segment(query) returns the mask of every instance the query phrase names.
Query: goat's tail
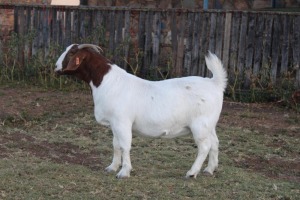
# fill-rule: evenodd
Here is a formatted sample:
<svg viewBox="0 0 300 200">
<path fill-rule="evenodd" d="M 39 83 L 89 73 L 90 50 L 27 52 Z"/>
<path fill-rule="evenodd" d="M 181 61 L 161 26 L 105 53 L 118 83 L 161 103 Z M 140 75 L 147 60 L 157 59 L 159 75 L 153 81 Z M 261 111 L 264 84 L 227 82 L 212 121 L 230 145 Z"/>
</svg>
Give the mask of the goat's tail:
<svg viewBox="0 0 300 200">
<path fill-rule="evenodd" d="M 209 70 L 212 72 L 213 76 L 212 78 L 215 83 L 219 87 L 224 91 L 227 85 L 227 73 L 223 66 L 223 65 L 220 59 L 214 54 L 209 51 L 207 56 L 205 56 L 206 64 Z"/>
</svg>

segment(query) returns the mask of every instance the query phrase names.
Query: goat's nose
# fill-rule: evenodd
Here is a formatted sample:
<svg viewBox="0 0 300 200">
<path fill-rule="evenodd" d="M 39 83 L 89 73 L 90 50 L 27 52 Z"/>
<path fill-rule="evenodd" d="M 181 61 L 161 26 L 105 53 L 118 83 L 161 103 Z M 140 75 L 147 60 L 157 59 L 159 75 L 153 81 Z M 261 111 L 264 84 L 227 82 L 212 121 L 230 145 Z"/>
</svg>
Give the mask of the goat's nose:
<svg viewBox="0 0 300 200">
<path fill-rule="evenodd" d="M 56 68 L 54 70 L 55 74 L 60 75 L 62 72 L 62 70 L 57 68 L 57 65 Z"/>
</svg>

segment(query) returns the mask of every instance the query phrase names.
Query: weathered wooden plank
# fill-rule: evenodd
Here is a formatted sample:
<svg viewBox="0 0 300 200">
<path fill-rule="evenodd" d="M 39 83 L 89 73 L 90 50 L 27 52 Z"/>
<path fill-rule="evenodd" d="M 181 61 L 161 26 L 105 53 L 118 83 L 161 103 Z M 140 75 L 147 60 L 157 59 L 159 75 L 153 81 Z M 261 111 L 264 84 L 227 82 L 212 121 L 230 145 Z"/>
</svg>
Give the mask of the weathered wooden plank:
<svg viewBox="0 0 300 200">
<path fill-rule="evenodd" d="M 271 72 L 270 77 L 271 75 L 271 81 L 274 86 L 276 82 L 276 80 L 278 68 L 279 53 L 279 49 L 281 42 L 281 37 L 280 39 L 281 32 L 281 28 L 278 14 L 274 16 L 273 25 L 273 29 L 272 33 L 273 33 L 272 39 L 272 43 L 271 60 Z"/>
<path fill-rule="evenodd" d="M 32 55 L 36 55 L 36 53 L 38 50 L 38 48 L 39 35 L 38 30 L 39 32 L 38 28 L 38 14 L 39 10 L 36 8 L 34 8 L 33 11 L 33 26 L 36 32 L 35 36 L 33 40 L 32 53 Z"/>
<path fill-rule="evenodd" d="M 139 49 L 143 49 L 145 42 L 145 24 L 146 12 L 142 11 L 139 14 L 138 30 L 138 45 Z"/>
<path fill-rule="evenodd" d="M 290 45 L 289 45 L 291 25 L 290 19 L 291 19 L 289 15 L 284 15 L 282 16 L 283 26 L 282 40 L 281 57 L 281 62 L 280 73 L 281 75 L 285 75 L 287 73 L 288 69 L 289 51 Z"/>
<path fill-rule="evenodd" d="M 199 58 L 200 34 L 200 28 L 202 25 L 201 23 L 202 21 L 200 17 L 201 17 L 201 15 L 198 11 L 196 14 L 195 12 L 194 27 L 193 38 L 192 49 L 192 53 L 191 70 L 191 75 L 192 75 L 196 76 L 198 73 Z"/>
<path fill-rule="evenodd" d="M 177 56 L 178 42 L 178 37 L 177 20 L 177 13 L 174 11 L 172 11 L 171 14 L 171 34 L 172 52 L 172 71 L 171 73 L 172 77 L 177 77 L 178 75 L 178 73 L 176 67 Z"/>
<path fill-rule="evenodd" d="M 106 28 L 107 30 L 106 24 L 107 12 L 105 11 L 99 11 L 100 15 L 99 18 L 99 22 L 100 28 L 99 26 L 100 32 L 99 39 L 99 43 L 101 46 L 105 46 L 104 45 L 106 46 L 108 45 L 105 45 L 106 41 Z"/>
<path fill-rule="evenodd" d="M 149 71 L 151 64 L 151 58 L 152 36 L 152 32 L 153 16 L 153 12 L 151 11 L 147 11 L 146 15 L 145 26 L 145 32 L 146 38 L 145 36 L 144 54 L 144 63 L 145 74 L 143 75 L 147 75 Z"/>
<path fill-rule="evenodd" d="M 52 10 L 52 18 L 51 25 L 52 29 L 51 32 L 51 39 L 53 43 L 57 43 L 57 27 L 58 29 L 57 24 L 57 10 L 58 9 L 54 8 Z"/>
<path fill-rule="evenodd" d="M 267 76 L 269 76 L 270 68 L 271 43 L 272 35 L 273 19 L 273 15 L 266 15 L 265 32 L 264 36 L 264 40 L 263 44 L 264 44 L 262 62 L 262 71 L 261 71 L 265 77 L 264 79 L 266 80 Z"/>
<path fill-rule="evenodd" d="M 254 14 L 250 14 L 249 17 L 248 32 L 246 42 L 246 54 L 245 69 L 244 88 L 249 88 L 251 83 L 252 68 L 253 62 L 254 51 L 255 33 L 256 23 L 255 25 L 256 19 L 256 15 Z"/>
<path fill-rule="evenodd" d="M 111 13 L 110 11 L 110 18 L 109 33 L 109 50 L 110 54 L 114 55 L 112 54 L 114 54 L 115 40 L 115 11 L 114 9 Z"/>
<path fill-rule="evenodd" d="M 124 24 L 124 11 L 116 11 L 116 19 L 115 36 L 114 55 L 113 55 L 115 63 L 120 66 L 123 61 L 123 60 L 120 59 L 124 56 L 120 55 L 123 53 L 121 46 L 123 45 L 123 33 L 122 35 Z"/>
<path fill-rule="evenodd" d="M 42 50 L 44 47 L 44 41 L 43 37 L 44 39 L 43 34 L 44 34 L 43 29 L 43 25 L 44 27 L 43 23 L 44 13 L 42 9 L 39 9 L 38 25 L 38 32 L 39 36 L 37 37 L 39 37 L 38 50 L 40 54 L 41 52 L 44 53 Z"/>
<path fill-rule="evenodd" d="M 229 74 L 229 83 L 233 85 L 237 80 L 237 66 L 238 40 L 239 36 L 240 24 L 241 18 L 240 13 L 233 13 L 232 18 L 231 38 L 230 51 L 229 55 L 230 59 L 230 66 L 228 76 Z"/>
<path fill-rule="evenodd" d="M 152 62 L 151 67 L 153 71 L 154 78 L 157 79 L 158 79 L 157 69 L 159 65 L 159 57 L 160 47 L 161 29 L 161 14 L 160 12 L 156 12 L 154 13 L 153 28 L 153 39 L 152 46 Z"/>
<path fill-rule="evenodd" d="M 81 9 L 78 13 L 78 37 L 79 35 L 78 39 L 80 43 L 82 42 L 83 38 L 87 37 L 86 36 L 86 32 L 85 28 L 86 24 L 86 11 L 81 11 Z"/>
<path fill-rule="evenodd" d="M 117 44 L 115 45 L 119 48 L 121 43 L 122 43 L 124 38 L 123 37 L 124 18 L 124 14 L 125 15 L 124 11 L 117 11 L 116 24 L 116 39 L 115 39 Z"/>
<path fill-rule="evenodd" d="M 26 20 L 26 32 L 32 31 L 31 28 L 31 17 L 32 19 L 31 14 L 31 10 L 33 10 L 29 7 L 28 7 L 24 10 L 26 10 L 26 18 L 25 16 Z"/>
<path fill-rule="evenodd" d="M 18 34 L 22 36 L 26 35 L 24 34 L 25 32 L 25 27 L 23 27 L 27 24 L 24 22 L 26 22 L 25 18 L 24 7 L 20 7 L 19 10 L 19 14 L 18 12 L 19 16 L 18 14 L 19 20 L 19 27 L 18 32 L 19 30 Z"/>
<path fill-rule="evenodd" d="M 49 10 L 50 9 L 46 8 L 44 9 L 43 10 L 43 20 L 42 18 L 43 24 L 43 41 L 44 53 L 45 57 L 44 57 L 45 59 L 47 55 L 48 57 L 50 42 L 50 38 L 49 21 L 48 23 L 49 17 Z"/>
<path fill-rule="evenodd" d="M 257 19 L 255 36 L 254 47 L 255 45 L 254 57 L 253 72 L 252 72 L 254 76 L 256 76 L 258 75 L 261 68 L 262 58 L 263 40 L 263 34 L 265 22 L 265 18 L 264 14 L 259 14 L 258 16 L 257 14 Z"/>
<path fill-rule="evenodd" d="M 87 24 L 86 29 L 88 34 L 86 34 L 90 37 L 91 37 L 89 42 L 92 42 L 94 38 L 92 37 L 95 37 L 95 30 L 93 24 L 94 24 L 95 14 L 95 10 L 89 10 L 87 14 L 87 20 L 86 18 L 87 22 L 86 22 Z"/>
<path fill-rule="evenodd" d="M 14 31 L 15 33 L 19 33 L 19 7 L 15 7 L 14 10 Z"/>
<path fill-rule="evenodd" d="M 5 54 L 3 54 L 3 50 L 5 46 L 2 42 L 2 40 L 0 40 L 0 56 L 1 54 L 0 59 L 0 64 L 4 63 L 3 62 L 3 58 L 5 57 L 1 56 Z"/>
<path fill-rule="evenodd" d="M 145 67 L 143 56 L 145 48 L 144 49 L 146 38 L 145 30 L 146 12 L 144 11 L 140 11 L 139 13 L 138 30 L 138 43 L 137 45 L 138 49 L 135 49 L 135 54 L 138 54 L 138 63 L 140 66 L 140 73 L 144 78 L 146 73 L 145 69 L 146 65 Z"/>
<path fill-rule="evenodd" d="M 100 45 L 100 43 L 99 39 L 101 36 L 101 29 L 102 19 L 100 11 L 97 10 L 93 10 L 93 14 L 92 19 L 93 17 L 92 23 L 92 27 L 93 31 L 92 29 L 93 34 L 92 43 L 95 44 Z"/>
<path fill-rule="evenodd" d="M 210 27 L 209 19 L 210 19 L 209 13 L 206 12 L 202 14 L 202 23 L 200 40 L 199 61 L 199 68 L 198 75 L 200 76 L 204 76 L 206 75 L 206 71 L 205 56 L 207 52 L 208 48 L 209 40 L 208 42 L 209 34 L 208 36 Z"/>
<path fill-rule="evenodd" d="M 210 13 L 210 23 L 209 21 L 210 25 L 209 38 L 209 49 L 211 52 L 215 52 L 216 36 L 216 27 L 217 21 L 216 23 L 217 17 L 217 13 Z"/>
<path fill-rule="evenodd" d="M 177 74 L 176 72 L 177 77 L 178 76 L 182 76 L 183 68 L 184 49 L 185 32 L 186 18 L 187 18 L 186 13 L 180 13 L 180 27 L 178 36 L 179 38 L 177 51 L 176 66 L 175 66 Z"/>
<path fill-rule="evenodd" d="M 81 24 L 80 26 L 81 20 L 80 12 L 77 8 L 77 10 L 74 10 L 73 15 L 74 22 L 73 23 L 72 38 L 74 43 L 81 43 L 79 42 L 80 38 L 80 30 Z"/>
<path fill-rule="evenodd" d="M 224 67 L 228 70 L 229 66 L 229 52 L 231 37 L 230 38 L 231 28 L 232 14 L 231 12 L 227 12 L 225 16 L 225 24 L 224 37 L 223 52 L 222 59 Z"/>
<path fill-rule="evenodd" d="M 31 18 L 32 20 L 31 13 L 31 9 L 32 8 L 28 7 L 26 9 L 26 32 L 32 34 L 33 34 L 33 30 L 31 28 Z M 26 42 L 25 46 L 26 58 L 28 60 L 24 62 L 28 62 L 32 55 L 32 41 L 30 38 L 30 40 Z"/>
<path fill-rule="evenodd" d="M 217 20 L 216 25 L 217 23 L 216 30 L 216 44 L 215 51 L 214 51 L 217 56 L 221 59 L 222 59 L 222 55 L 221 51 L 222 53 L 223 43 L 223 38 L 224 32 L 223 34 L 224 26 L 224 13 L 218 13 L 217 16 Z"/>
<path fill-rule="evenodd" d="M 66 15 L 65 20 L 66 18 L 65 27 L 65 33 L 64 46 L 69 46 L 71 43 L 72 33 L 72 29 L 71 31 L 72 26 L 70 25 L 72 25 L 71 16 L 71 12 L 70 10 L 66 10 L 65 15 Z"/>
<path fill-rule="evenodd" d="M 296 73 L 296 80 L 295 84 L 296 88 L 300 88 L 300 16 L 298 15 L 294 17 L 294 24 L 293 29 L 294 27 L 293 34 L 293 68 L 295 69 Z"/>
<path fill-rule="evenodd" d="M 187 35 L 185 47 L 183 70 L 183 76 L 186 76 L 191 74 L 191 70 L 192 54 L 192 45 L 193 41 L 194 17 L 195 19 L 194 13 L 188 13 L 187 16 Z"/>
<path fill-rule="evenodd" d="M 124 41 L 124 56 L 123 67 L 126 71 L 127 67 L 127 62 L 129 54 L 130 40 L 131 42 L 130 37 L 130 13 L 131 15 L 130 11 L 126 10 L 128 11 L 125 11 L 125 15 L 124 30 L 124 38 L 123 43 Z"/>
<path fill-rule="evenodd" d="M 245 62 L 245 54 L 246 48 L 245 50 L 247 34 L 248 18 L 248 13 L 242 13 L 242 17 L 241 21 L 239 37 L 238 57 L 237 62 L 237 68 L 240 79 L 241 80 L 243 80 L 244 76 L 245 68 L 244 70 Z"/>
<path fill-rule="evenodd" d="M 25 54 L 24 50 L 25 46 L 25 39 L 27 34 L 26 29 L 26 22 L 24 10 L 24 7 L 20 7 L 19 12 L 19 22 L 18 35 L 21 39 L 21 40 L 18 45 L 19 46 L 18 51 L 18 55 L 19 63 L 21 63 L 22 67 L 25 67 Z"/>
<path fill-rule="evenodd" d="M 59 11 L 58 18 L 58 44 L 64 44 L 63 42 L 64 36 L 63 38 L 64 25 L 65 27 L 64 20 L 64 13 L 63 11 Z"/>
<path fill-rule="evenodd" d="M 102 47 L 106 47 L 109 45 L 107 45 L 109 41 L 108 38 L 107 34 L 108 28 L 107 22 L 109 17 L 109 15 L 108 11 L 103 10 L 103 12 L 101 9 L 101 15 L 102 21 L 100 31 L 101 29 L 101 35 L 99 39 L 101 41 L 99 42 Z"/>
</svg>

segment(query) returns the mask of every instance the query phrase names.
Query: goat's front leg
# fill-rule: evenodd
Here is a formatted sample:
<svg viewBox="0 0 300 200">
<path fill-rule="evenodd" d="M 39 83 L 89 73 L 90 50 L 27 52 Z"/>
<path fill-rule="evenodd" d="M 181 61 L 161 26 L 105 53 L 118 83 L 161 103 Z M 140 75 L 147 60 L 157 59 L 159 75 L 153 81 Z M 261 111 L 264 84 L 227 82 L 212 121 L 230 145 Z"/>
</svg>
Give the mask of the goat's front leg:
<svg viewBox="0 0 300 200">
<path fill-rule="evenodd" d="M 114 147 L 113 159 L 112 163 L 105 169 L 107 172 L 116 172 L 119 168 L 121 165 L 121 149 L 117 138 L 114 134 L 113 141 L 113 149 Z"/>
<path fill-rule="evenodd" d="M 121 155 L 122 167 L 116 177 L 119 178 L 123 178 L 130 177 L 130 172 L 132 168 L 131 164 L 130 155 L 131 145 L 132 139 L 132 135 L 131 128 L 129 127 L 118 127 L 116 128 L 112 128 L 113 134 L 114 132 L 114 137 L 116 137 L 117 142 L 120 148 Z"/>
</svg>

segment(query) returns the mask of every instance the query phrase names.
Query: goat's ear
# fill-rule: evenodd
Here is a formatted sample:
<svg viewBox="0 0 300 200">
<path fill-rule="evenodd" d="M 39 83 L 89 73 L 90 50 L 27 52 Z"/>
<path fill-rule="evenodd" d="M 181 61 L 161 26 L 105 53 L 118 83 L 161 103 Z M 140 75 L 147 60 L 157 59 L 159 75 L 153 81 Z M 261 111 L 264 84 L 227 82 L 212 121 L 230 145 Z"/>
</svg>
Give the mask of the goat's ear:
<svg viewBox="0 0 300 200">
<path fill-rule="evenodd" d="M 82 63 L 85 58 L 86 58 L 86 54 L 81 52 L 79 52 L 74 55 L 73 55 L 68 64 L 66 68 L 64 69 L 63 70 L 64 73 L 71 73 L 76 71 Z"/>
</svg>

